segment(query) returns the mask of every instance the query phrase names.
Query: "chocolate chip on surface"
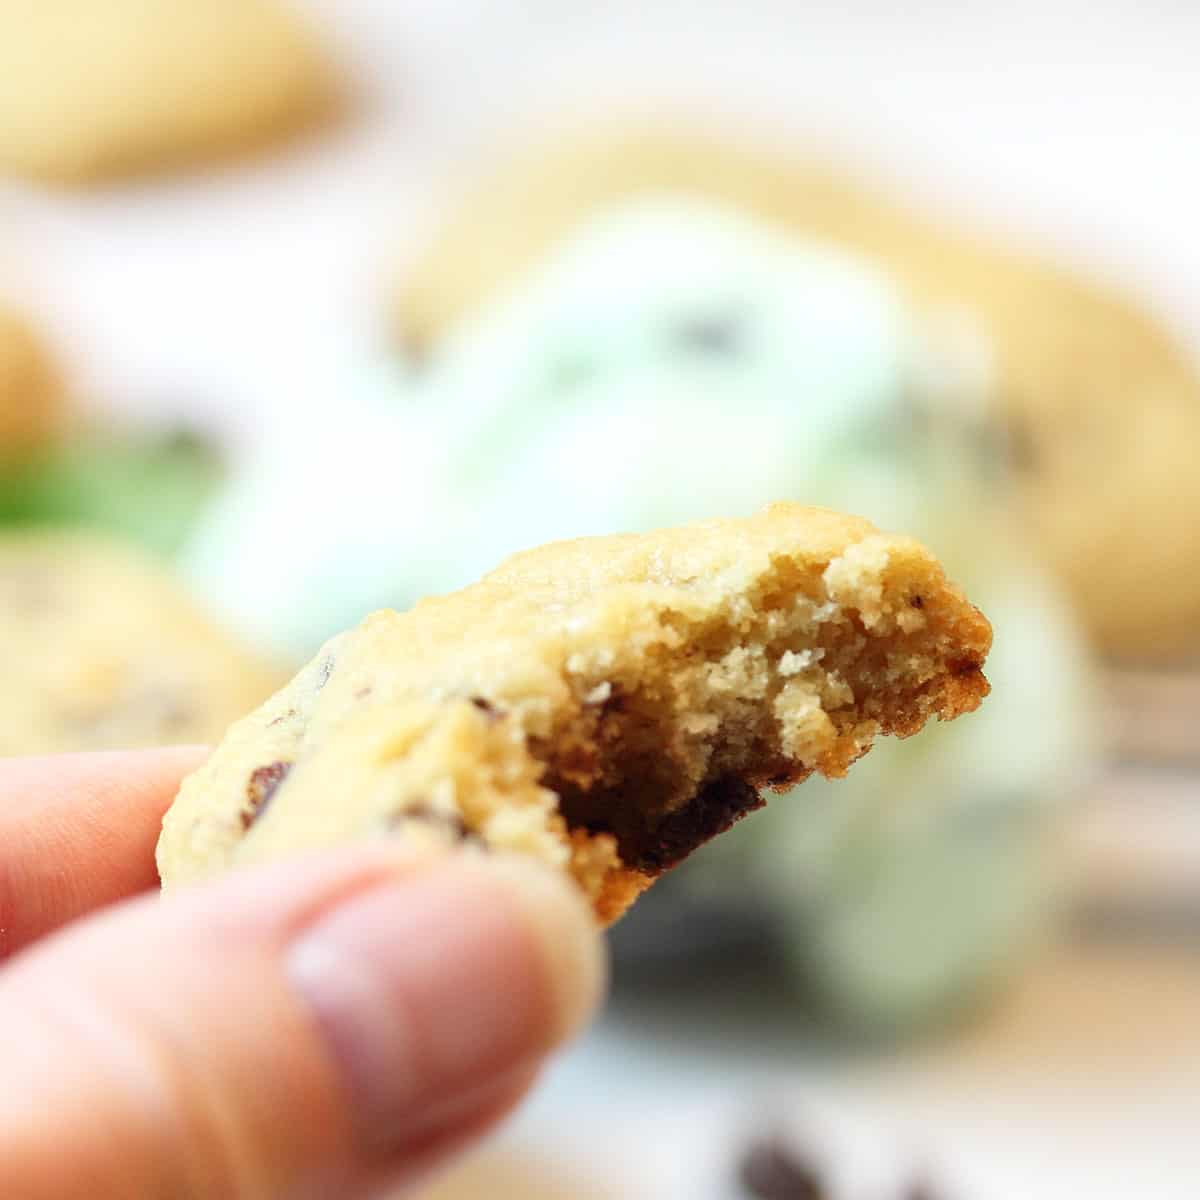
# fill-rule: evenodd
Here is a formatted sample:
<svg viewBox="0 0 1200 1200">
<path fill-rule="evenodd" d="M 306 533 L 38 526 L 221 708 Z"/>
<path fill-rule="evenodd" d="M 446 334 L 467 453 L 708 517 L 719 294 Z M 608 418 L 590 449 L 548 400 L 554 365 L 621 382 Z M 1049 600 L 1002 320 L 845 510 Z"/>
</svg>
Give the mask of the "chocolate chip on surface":
<svg viewBox="0 0 1200 1200">
<path fill-rule="evenodd" d="M 294 764 L 281 760 L 253 770 L 247 785 L 246 792 L 249 808 L 242 813 L 243 828 L 247 829 L 259 818 L 286 777 Z"/>
<path fill-rule="evenodd" d="M 740 350 L 743 337 L 742 325 L 737 318 L 729 314 L 703 314 L 691 317 L 679 323 L 674 330 L 675 337 L 681 346 L 691 351 L 724 356 L 736 353 Z"/>
<path fill-rule="evenodd" d="M 780 1135 L 773 1135 L 751 1143 L 742 1160 L 739 1169 L 739 1178 L 746 1193 L 755 1200 L 828 1200 L 828 1194 L 818 1168 Z"/>
<path fill-rule="evenodd" d="M 400 830 L 407 821 L 417 822 L 443 829 L 456 841 L 482 845 L 482 839 L 468 828 L 461 814 L 456 811 L 442 811 L 422 802 L 392 814 L 387 821 L 387 827 Z"/>
<path fill-rule="evenodd" d="M 901 1200 L 941 1200 L 943 1194 L 935 1188 L 929 1178 L 923 1175 L 918 1175 L 909 1180 L 900 1193 Z"/>
<path fill-rule="evenodd" d="M 492 702 L 481 696 L 472 696 L 470 701 L 473 706 L 480 711 L 492 721 L 498 720 L 504 715 Z"/>
</svg>

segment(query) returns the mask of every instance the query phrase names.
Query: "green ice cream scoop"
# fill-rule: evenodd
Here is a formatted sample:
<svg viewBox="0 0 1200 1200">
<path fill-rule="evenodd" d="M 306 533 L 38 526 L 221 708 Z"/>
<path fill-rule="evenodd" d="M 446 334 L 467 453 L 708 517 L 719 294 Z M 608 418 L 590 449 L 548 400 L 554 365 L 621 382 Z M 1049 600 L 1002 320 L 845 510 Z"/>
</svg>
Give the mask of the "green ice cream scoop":
<svg viewBox="0 0 1200 1200">
<path fill-rule="evenodd" d="M 547 540 L 750 511 L 768 499 L 811 496 L 808 480 L 865 439 L 876 445 L 888 437 L 904 395 L 911 351 L 903 310 L 882 278 L 837 251 L 776 236 L 733 214 L 699 203 L 665 199 L 639 204 L 584 229 L 537 273 L 444 341 L 422 371 L 378 387 L 378 374 L 360 370 L 317 417 L 266 431 L 262 447 L 216 505 L 188 555 L 192 575 L 234 622 L 298 660 L 370 609 L 461 586 L 516 549 Z"/>
</svg>

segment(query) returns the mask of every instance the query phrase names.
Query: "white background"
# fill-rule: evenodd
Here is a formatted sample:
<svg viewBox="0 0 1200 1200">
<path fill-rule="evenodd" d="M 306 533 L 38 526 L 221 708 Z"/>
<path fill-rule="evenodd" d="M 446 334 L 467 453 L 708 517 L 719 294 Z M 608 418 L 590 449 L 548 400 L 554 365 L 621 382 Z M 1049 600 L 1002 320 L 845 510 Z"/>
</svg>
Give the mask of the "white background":
<svg viewBox="0 0 1200 1200">
<path fill-rule="evenodd" d="M 75 196 L 0 186 L 0 286 L 38 308 L 72 359 L 81 390 L 95 402 L 157 416 L 166 406 L 244 433 L 270 410 L 325 400 L 377 337 L 387 277 L 482 150 L 610 105 L 701 112 L 765 142 L 817 150 L 871 168 L 932 204 L 1004 230 L 1129 286 L 1200 348 L 1200 84 L 1200 6 L 1186 0 L 958 4 L 935 0 L 824 3 L 610 0 L 606 3 L 309 0 L 358 84 L 360 117 L 352 127 L 270 162 L 210 175 Z"/>
</svg>

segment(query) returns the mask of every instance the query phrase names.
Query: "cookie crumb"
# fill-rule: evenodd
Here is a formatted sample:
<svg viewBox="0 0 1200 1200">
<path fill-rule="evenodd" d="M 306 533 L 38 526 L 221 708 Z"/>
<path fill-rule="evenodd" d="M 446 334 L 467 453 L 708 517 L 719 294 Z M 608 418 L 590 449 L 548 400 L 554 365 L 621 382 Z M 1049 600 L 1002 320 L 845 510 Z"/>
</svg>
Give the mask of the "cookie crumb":
<svg viewBox="0 0 1200 1200">
<path fill-rule="evenodd" d="M 604 704 L 612 697 L 613 691 L 611 682 L 605 681 L 590 689 L 583 698 L 584 704 L 593 705 Z"/>
</svg>

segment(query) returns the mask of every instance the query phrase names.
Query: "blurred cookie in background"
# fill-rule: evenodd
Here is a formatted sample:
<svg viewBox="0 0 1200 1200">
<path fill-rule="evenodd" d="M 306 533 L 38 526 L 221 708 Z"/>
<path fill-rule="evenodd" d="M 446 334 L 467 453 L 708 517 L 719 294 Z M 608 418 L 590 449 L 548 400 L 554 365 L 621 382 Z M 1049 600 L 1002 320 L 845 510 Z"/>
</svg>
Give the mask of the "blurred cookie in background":
<svg viewBox="0 0 1200 1200">
<path fill-rule="evenodd" d="M 261 702 L 282 680 L 274 669 L 216 626 L 162 566 L 136 549 L 82 531 L 0 533 L 0 654 L 5 664 L 6 686 L 0 698 L 0 755 L 118 748 L 210 741 L 220 738 L 229 724 Z"/>
<path fill-rule="evenodd" d="M 205 0 L 196 4 L 171 0 L 0 0 L 0 172 L 42 181 L 79 184 L 148 172 L 164 167 L 230 156 L 272 141 L 310 125 L 336 108 L 338 83 L 315 34 L 289 4 L 272 0 Z"/>
<path fill-rule="evenodd" d="M 34 329 L 20 313 L 0 300 L 0 464 L 40 446 L 59 432 L 63 424 L 65 408 L 63 384 L 49 351 Z"/>
<path fill-rule="evenodd" d="M 406 265 L 394 295 L 394 320 L 403 344 L 427 351 L 491 296 L 508 289 L 585 220 L 644 195 L 691 195 L 787 226 L 794 222 L 795 167 L 786 160 L 755 155 L 731 144 L 658 125 L 604 125 L 576 130 L 549 143 L 536 144 L 492 161 L 490 170 L 479 172 L 473 187 L 441 207 L 417 258 Z M 814 172 L 806 184 L 811 204 L 832 215 L 857 197 L 843 182 Z"/>
<path fill-rule="evenodd" d="M 0 699 L 0 755 L 130 747 L 216 740 L 231 722 L 260 703 L 282 680 L 275 668 L 219 628 L 173 577 L 165 561 L 180 544 L 223 472 L 222 457 L 211 443 L 185 431 L 152 431 L 81 419 L 69 409 L 55 364 L 31 327 L 17 313 L 0 307 L 0 649 L 6 664 L 6 687 Z"/>
<path fill-rule="evenodd" d="M 404 347 L 425 354 L 491 296 L 515 288 L 525 272 L 585 219 L 638 195 L 700 195 L 733 206 L 768 223 L 836 244 L 865 258 L 890 275 L 906 300 L 928 319 L 973 322 L 991 344 L 992 400 L 1017 452 L 1019 504 L 1036 547 L 1062 578 L 1096 646 L 1118 659 L 1158 658 L 1200 652 L 1200 473 L 1193 469 L 1200 446 L 1200 373 L 1170 334 L 1132 300 L 1016 249 L 933 221 L 869 187 L 818 165 L 771 156 L 660 125 L 585 131 L 504 162 L 453 210 L 400 281 L 394 307 L 398 336 Z"/>
</svg>

